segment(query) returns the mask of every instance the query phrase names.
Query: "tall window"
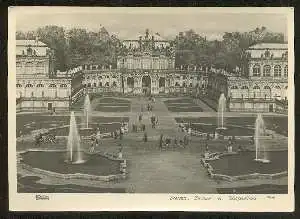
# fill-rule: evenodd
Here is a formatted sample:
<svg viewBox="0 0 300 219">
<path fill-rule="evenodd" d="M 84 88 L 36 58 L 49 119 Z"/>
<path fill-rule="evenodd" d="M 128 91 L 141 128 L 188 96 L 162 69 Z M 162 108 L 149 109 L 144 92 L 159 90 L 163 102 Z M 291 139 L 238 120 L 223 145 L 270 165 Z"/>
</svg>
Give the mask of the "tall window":
<svg viewBox="0 0 300 219">
<path fill-rule="evenodd" d="M 99 82 L 99 87 L 102 87 L 102 82 Z"/>
<path fill-rule="evenodd" d="M 271 66 L 269 65 L 265 65 L 263 68 L 263 76 L 268 77 L 271 75 Z"/>
<path fill-rule="evenodd" d="M 284 70 L 284 77 L 287 77 L 288 75 L 288 65 L 285 65 Z"/>
<path fill-rule="evenodd" d="M 275 65 L 274 68 L 274 77 L 281 77 L 281 66 L 279 65 Z"/>
<path fill-rule="evenodd" d="M 34 92 L 31 92 L 31 97 L 34 97 Z"/>
<path fill-rule="evenodd" d="M 42 97 L 44 97 L 44 91 L 42 91 Z"/>
<path fill-rule="evenodd" d="M 261 72 L 260 71 L 260 65 L 257 65 L 257 64 L 253 66 L 253 76 L 260 76 Z"/>
</svg>

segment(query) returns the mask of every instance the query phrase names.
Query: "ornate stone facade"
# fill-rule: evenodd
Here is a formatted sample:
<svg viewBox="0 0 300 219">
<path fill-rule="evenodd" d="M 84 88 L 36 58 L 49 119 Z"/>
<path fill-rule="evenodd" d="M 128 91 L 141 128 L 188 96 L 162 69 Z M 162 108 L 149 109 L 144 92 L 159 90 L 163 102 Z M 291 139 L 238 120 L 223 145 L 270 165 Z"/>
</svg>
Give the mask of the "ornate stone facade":
<svg viewBox="0 0 300 219">
<path fill-rule="evenodd" d="M 117 59 L 117 69 L 105 69 L 98 65 L 85 65 L 83 69 L 85 73 L 85 78 L 83 81 L 83 85 L 87 88 L 88 92 L 120 92 L 120 93 L 137 95 L 142 94 L 154 94 L 154 95 L 166 93 L 187 93 L 197 89 L 206 87 L 205 73 L 196 69 L 197 68 L 186 70 L 175 70 L 175 49 L 168 40 L 164 40 L 156 34 L 151 35 L 147 29 L 144 36 L 139 36 L 138 39 L 128 40 L 123 41 L 123 43 L 120 54 Z"/>
<path fill-rule="evenodd" d="M 53 51 L 43 43 L 37 40 L 17 40 L 16 55 L 16 87 L 17 109 L 19 111 L 38 111 L 69 110 L 70 97 L 71 93 L 71 78 L 67 76 L 60 78 L 56 78 L 56 74 L 54 74 L 53 57 Z"/>
<path fill-rule="evenodd" d="M 222 92 L 224 93 L 229 101 L 228 107 L 230 111 L 248 111 L 271 112 L 278 110 L 279 111 L 287 107 L 288 87 L 288 83 L 287 79 L 288 75 L 288 55 L 287 44 L 259 44 L 253 46 L 248 49 L 247 53 L 245 70 L 241 76 L 225 75 L 216 74 L 209 77 L 208 85 L 212 97 L 217 100 Z"/>
</svg>

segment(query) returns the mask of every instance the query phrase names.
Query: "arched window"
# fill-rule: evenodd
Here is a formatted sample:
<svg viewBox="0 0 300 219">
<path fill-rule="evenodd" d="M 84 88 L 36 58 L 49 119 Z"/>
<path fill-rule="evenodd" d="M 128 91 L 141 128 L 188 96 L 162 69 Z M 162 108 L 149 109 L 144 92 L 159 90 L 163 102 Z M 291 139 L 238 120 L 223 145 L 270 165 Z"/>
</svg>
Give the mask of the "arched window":
<svg viewBox="0 0 300 219">
<path fill-rule="evenodd" d="M 102 76 L 99 76 L 98 79 L 102 79 Z"/>
<path fill-rule="evenodd" d="M 114 76 L 113 74 L 112 78 L 116 78 L 115 74 Z"/>
<path fill-rule="evenodd" d="M 38 84 L 35 86 L 40 88 L 45 86 L 42 84 Z"/>
<path fill-rule="evenodd" d="M 186 83 L 184 82 L 183 81 L 182 87 L 186 87 Z"/>
<path fill-rule="evenodd" d="M 260 65 L 256 64 L 257 65 L 254 65 L 252 70 L 253 72 L 253 76 L 260 76 L 261 74 L 260 69 Z"/>
<path fill-rule="evenodd" d="M 49 87 L 52 88 L 56 88 L 56 85 L 54 84 L 50 84 Z"/>
<path fill-rule="evenodd" d="M 260 87 L 256 85 L 256 86 L 253 87 L 254 90 L 260 90 Z"/>
<path fill-rule="evenodd" d="M 26 84 L 25 88 L 26 87 L 31 88 L 34 86 L 31 84 Z"/>
<path fill-rule="evenodd" d="M 266 90 L 270 90 L 270 87 L 268 86 L 264 86 L 265 91 Z"/>
<path fill-rule="evenodd" d="M 16 84 L 16 87 L 22 87 L 22 85 L 20 84 Z"/>
<path fill-rule="evenodd" d="M 268 77 L 271 75 L 271 66 L 269 65 L 265 65 L 263 68 L 263 76 Z"/>
<path fill-rule="evenodd" d="M 238 87 L 236 86 L 232 86 L 231 89 L 238 89 Z"/>
<path fill-rule="evenodd" d="M 180 79 L 180 76 L 176 76 L 176 79 Z"/>
<path fill-rule="evenodd" d="M 288 75 L 288 65 L 285 65 L 284 70 L 284 77 L 287 77 Z"/>
<path fill-rule="evenodd" d="M 67 86 L 67 84 L 61 84 L 60 87 L 62 88 L 66 88 Z"/>
<path fill-rule="evenodd" d="M 114 81 L 112 85 L 114 87 L 118 86 L 117 85 L 115 81 Z"/>
<path fill-rule="evenodd" d="M 91 87 L 91 83 L 89 83 L 88 82 L 87 87 Z"/>
<path fill-rule="evenodd" d="M 244 85 L 244 86 L 241 87 L 241 89 L 250 89 L 248 87 Z"/>
<path fill-rule="evenodd" d="M 94 83 L 93 86 L 96 87 L 97 87 L 97 83 Z"/>
<path fill-rule="evenodd" d="M 27 49 L 27 55 L 32 55 L 32 50 L 29 46 Z"/>
<path fill-rule="evenodd" d="M 107 87 L 109 87 L 109 82 L 106 82 L 105 85 Z"/>
<path fill-rule="evenodd" d="M 274 77 L 281 77 L 281 66 L 279 65 L 275 65 L 274 68 Z"/>
</svg>

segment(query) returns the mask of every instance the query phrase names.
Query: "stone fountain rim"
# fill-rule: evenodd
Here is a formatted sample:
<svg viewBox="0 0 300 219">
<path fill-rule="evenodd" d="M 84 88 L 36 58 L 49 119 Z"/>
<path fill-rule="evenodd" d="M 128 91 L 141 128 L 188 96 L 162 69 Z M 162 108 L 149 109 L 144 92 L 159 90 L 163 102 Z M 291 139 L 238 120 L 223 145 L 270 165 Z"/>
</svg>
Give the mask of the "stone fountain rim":
<svg viewBox="0 0 300 219">
<path fill-rule="evenodd" d="M 273 180 L 277 178 L 275 177 L 284 177 L 288 175 L 288 170 L 283 171 L 276 173 L 265 174 L 261 173 L 251 173 L 247 174 L 239 175 L 232 176 L 224 174 L 220 174 L 214 173 L 214 169 L 210 163 L 208 162 L 218 159 L 223 159 L 220 157 L 222 157 L 239 154 L 235 152 L 230 153 L 226 152 L 219 152 L 221 153 L 216 153 L 215 159 L 211 159 L 201 158 L 200 161 L 207 170 L 211 178 L 218 178 L 225 181 L 231 181 L 229 182 L 238 181 L 253 179 L 271 179 Z M 250 178 L 253 177 L 255 178 Z"/>
<path fill-rule="evenodd" d="M 94 154 L 96 154 L 104 157 L 111 160 L 116 160 L 121 161 L 120 164 L 120 169 L 121 169 L 119 174 L 103 175 L 96 175 L 80 173 L 66 174 L 59 173 L 52 171 L 45 170 L 40 168 L 33 167 L 29 164 L 23 163 L 18 162 L 19 167 L 30 171 L 34 173 L 63 179 L 79 179 L 94 180 L 107 182 L 117 180 L 126 179 L 127 175 L 127 173 L 126 168 L 123 168 L 123 165 L 126 164 L 126 159 L 114 158 L 111 157 L 106 154 L 102 154 L 101 152 L 98 152 Z M 22 154 L 30 152 L 64 152 L 68 150 L 60 149 L 26 149 L 28 150 L 18 151 L 17 153 L 18 161 L 22 160 Z"/>
</svg>

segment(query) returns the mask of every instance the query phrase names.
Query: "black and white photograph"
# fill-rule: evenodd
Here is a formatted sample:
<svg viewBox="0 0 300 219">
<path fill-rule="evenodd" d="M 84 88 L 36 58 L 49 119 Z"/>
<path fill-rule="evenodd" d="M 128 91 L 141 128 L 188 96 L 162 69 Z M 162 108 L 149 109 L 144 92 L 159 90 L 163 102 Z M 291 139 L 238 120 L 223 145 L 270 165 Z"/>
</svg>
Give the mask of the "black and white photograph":
<svg viewBox="0 0 300 219">
<path fill-rule="evenodd" d="M 161 195 L 166 195 L 165 200 L 176 206 L 189 205 L 189 201 L 200 200 L 192 205 L 194 209 L 201 211 L 201 201 L 208 199 L 211 206 L 215 195 L 247 198 L 244 204 L 252 200 L 268 193 L 269 199 L 261 202 L 275 201 L 268 209 L 280 207 L 282 201 L 275 196 L 286 197 L 292 204 L 294 171 L 294 117 L 293 112 L 294 104 L 293 13 L 291 8 L 258 9 L 236 8 L 185 9 L 147 8 L 14 7 L 9 9 L 10 18 L 9 23 L 9 157 L 10 191 L 14 193 L 10 198 L 19 200 L 16 208 L 26 209 L 27 198 L 45 210 L 57 194 L 69 198 L 68 209 L 78 210 L 81 205 L 97 207 L 96 201 L 83 201 L 89 197 L 98 197 L 103 203 L 105 195 L 109 197 L 112 205 L 120 205 L 132 195 L 158 195 L 156 201 L 162 201 Z M 141 206 L 148 202 L 141 201 Z"/>
</svg>

